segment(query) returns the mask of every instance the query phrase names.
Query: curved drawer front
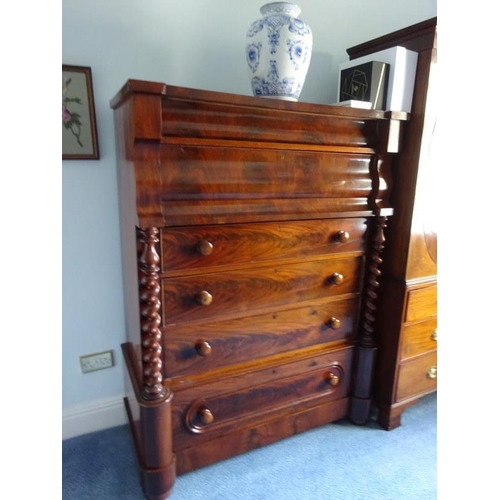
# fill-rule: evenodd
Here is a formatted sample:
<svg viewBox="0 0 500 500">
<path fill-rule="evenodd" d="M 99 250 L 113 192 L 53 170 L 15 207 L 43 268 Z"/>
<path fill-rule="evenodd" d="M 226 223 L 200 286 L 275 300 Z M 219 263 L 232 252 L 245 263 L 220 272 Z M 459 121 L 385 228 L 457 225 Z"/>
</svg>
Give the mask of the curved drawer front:
<svg viewBox="0 0 500 500">
<path fill-rule="evenodd" d="M 367 199 L 371 192 L 372 186 L 369 169 L 372 158 L 369 154 L 355 154 L 351 153 L 278 149 L 240 148 L 204 146 L 202 147 L 172 144 L 161 149 L 160 171 L 162 187 L 162 198 L 164 202 L 180 200 L 262 199 L 291 198 L 362 198 Z"/>
<path fill-rule="evenodd" d="M 235 265 L 262 262 L 277 259 L 294 259 L 343 252 L 364 251 L 367 222 L 365 218 L 354 218 L 352 219 L 342 219 L 272 223 L 243 224 L 220 226 L 201 226 L 163 229 L 161 238 L 162 272 L 167 273 L 184 270 L 194 270 L 216 266 Z"/>
<path fill-rule="evenodd" d="M 162 280 L 162 297 L 163 325 L 168 327 L 177 323 L 197 320 L 210 321 L 220 315 L 239 316 L 258 309 L 291 306 L 304 301 L 315 300 L 351 292 L 360 292 L 361 286 L 363 257 L 341 258 L 278 266 L 262 267 L 249 270 L 237 270 L 218 273 L 166 279 Z"/>
<path fill-rule="evenodd" d="M 280 412 L 288 414 L 300 409 L 347 396 L 350 384 L 351 362 L 353 348 L 349 347 L 341 350 L 291 363 L 244 374 L 197 387 L 176 391 L 174 396 L 172 421 L 174 437 L 174 449 L 180 449 L 195 445 L 200 442 L 247 426 L 251 426 L 263 420 L 279 416 Z"/>
<path fill-rule="evenodd" d="M 215 369 L 307 347 L 331 342 L 354 339 L 355 333 L 355 320 L 359 302 L 358 297 L 311 306 L 211 323 L 202 323 L 194 329 L 184 324 L 164 330 L 164 377 L 187 376 L 208 372 Z"/>
</svg>

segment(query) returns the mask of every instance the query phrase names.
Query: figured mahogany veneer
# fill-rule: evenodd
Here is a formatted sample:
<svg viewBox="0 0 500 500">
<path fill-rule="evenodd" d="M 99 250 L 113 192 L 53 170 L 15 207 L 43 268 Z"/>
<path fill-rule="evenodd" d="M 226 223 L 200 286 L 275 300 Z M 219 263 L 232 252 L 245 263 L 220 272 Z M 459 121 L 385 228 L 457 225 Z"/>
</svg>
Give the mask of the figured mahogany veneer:
<svg viewBox="0 0 500 500">
<path fill-rule="evenodd" d="M 120 211 L 128 342 L 123 345 L 130 387 L 125 402 L 136 447 L 143 489 L 148 498 L 166 498 L 178 475 L 346 416 L 363 425 L 369 417 L 376 348 L 375 322 L 385 227 L 392 211 L 389 201 L 392 157 L 398 152 L 406 114 L 287 102 L 173 87 L 158 83 L 129 80 L 113 101 L 117 142 Z"/>
</svg>

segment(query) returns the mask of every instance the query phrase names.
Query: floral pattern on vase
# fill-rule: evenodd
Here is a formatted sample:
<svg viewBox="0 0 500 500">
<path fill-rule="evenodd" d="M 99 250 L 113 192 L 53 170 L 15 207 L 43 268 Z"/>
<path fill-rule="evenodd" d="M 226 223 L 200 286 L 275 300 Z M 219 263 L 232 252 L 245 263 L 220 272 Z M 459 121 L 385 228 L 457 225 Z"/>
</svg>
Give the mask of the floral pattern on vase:
<svg viewBox="0 0 500 500">
<path fill-rule="evenodd" d="M 312 33 L 310 27 L 297 17 L 301 11 L 298 5 L 286 2 L 274 2 L 263 6 L 260 10 L 263 17 L 255 21 L 247 31 L 246 42 L 246 52 L 248 69 L 253 93 L 256 96 L 274 98 L 286 100 L 297 101 L 301 93 L 310 64 L 312 49 Z"/>
</svg>

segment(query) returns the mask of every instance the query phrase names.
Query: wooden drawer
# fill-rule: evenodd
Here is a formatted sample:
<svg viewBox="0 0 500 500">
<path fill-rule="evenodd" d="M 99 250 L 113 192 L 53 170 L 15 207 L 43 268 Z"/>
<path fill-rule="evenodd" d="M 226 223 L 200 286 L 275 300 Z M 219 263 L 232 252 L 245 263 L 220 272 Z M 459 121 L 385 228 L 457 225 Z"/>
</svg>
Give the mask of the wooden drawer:
<svg viewBox="0 0 500 500">
<path fill-rule="evenodd" d="M 285 364 L 273 366 L 251 372 L 246 371 L 226 379 L 219 379 L 207 384 L 174 391 L 172 423 L 174 438 L 174 451 L 192 446 L 209 439 L 246 427 L 250 427 L 281 412 L 285 414 L 329 401 L 346 397 L 349 390 L 353 347 L 343 349 Z"/>
<path fill-rule="evenodd" d="M 407 307 L 406 309 L 405 322 L 410 322 L 419 321 L 435 315 L 437 314 L 437 286 L 433 285 L 428 287 L 408 291 Z"/>
<path fill-rule="evenodd" d="M 170 377 L 195 375 L 223 367 L 325 343 L 354 339 L 356 328 L 355 320 L 359 304 L 359 297 L 349 299 L 330 302 L 304 307 L 210 323 L 203 323 L 193 328 L 186 324 L 164 329 L 164 377 Z"/>
<path fill-rule="evenodd" d="M 343 219 L 249 224 L 241 224 L 221 226 L 200 226 L 164 229 L 161 237 L 162 273 L 171 273 L 176 271 L 191 272 L 216 266 L 250 264 L 279 259 L 296 259 L 342 252 L 364 251 L 367 221 L 363 218 Z"/>
<path fill-rule="evenodd" d="M 288 307 L 304 301 L 311 301 L 347 293 L 360 292 L 362 283 L 363 257 L 340 258 L 269 267 L 262 267 L 246 270 L 237 269 L 232 271 L 166 279 L 162 280 L 162 292 L 163 326 L 168 327 L 173 326 L 177 323 L 197 320 L 210 321 L 219 316 L 243 316 L 249 312 L 263 308 Z M 337 285 L 331 281 L 332 276 L 342 281 Z"/>
<path fill-rule="evenodd" d="M 357 199 L 366 201 L 372 191 L 372 182 L 370 176 L 371 155 L 338 152 L 310 151 L 287 149 L 268 149 L 178 145 L 171 144 L 161 149 L 161 159 L 160 170 L 163 202 L 176 201 L 216 200 L 239 199 L 322 198 Z"/>
<path fill-rule="evenodd" d="M 403 326 L 402 331 L 402 338 L 401 359 L 403 360 L 426 352 L 437 348 L 437 317 L 432 318 L 432 319 L 409 325 Z"/>
<path fill-rule="evenodd" d="M 399 371 L 397 394 L 398 401 L 414 396 L 436 390 L 437 386 L 437 377 L 431 378 L 431 371 L 435 368 L 437 373 L 437 350 L 433 351 L 401 363 Z"/>
</svg>

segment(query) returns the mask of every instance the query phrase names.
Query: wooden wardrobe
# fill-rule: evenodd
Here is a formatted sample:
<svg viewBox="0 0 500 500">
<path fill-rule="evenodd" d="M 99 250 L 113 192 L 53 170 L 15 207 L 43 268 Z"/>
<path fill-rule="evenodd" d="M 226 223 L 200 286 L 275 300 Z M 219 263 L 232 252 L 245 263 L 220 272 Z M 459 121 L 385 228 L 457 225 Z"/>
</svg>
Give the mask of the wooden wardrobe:
<svg viewBox="0 0 500 500">
<path fill-rule="evenodd" d="M 391 204 L 394 208 L 394 216 L 388 221 L 377 316 L 377 365 L 375 381 L 375 396 L 379 412 L 379 423 L 388 430 L 400 425 L 402 411 L 421 397 L 437 390 L 437 239 L 436 222 L 438 209 L 436 187 L 437 164 L 434 153 L 437 136 L 437 98 L 436 91 L 437 57 L 437 17 L 348 49 L 348 55 L 353 59 L 395 46 L 402 46 L 419 54 L 410 120 L 404 131 L 401 154 L 394 159 Z"/>
</svg>

